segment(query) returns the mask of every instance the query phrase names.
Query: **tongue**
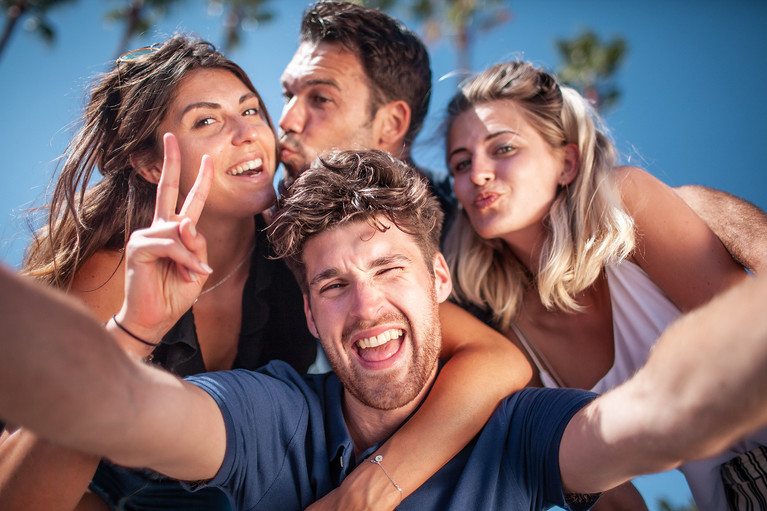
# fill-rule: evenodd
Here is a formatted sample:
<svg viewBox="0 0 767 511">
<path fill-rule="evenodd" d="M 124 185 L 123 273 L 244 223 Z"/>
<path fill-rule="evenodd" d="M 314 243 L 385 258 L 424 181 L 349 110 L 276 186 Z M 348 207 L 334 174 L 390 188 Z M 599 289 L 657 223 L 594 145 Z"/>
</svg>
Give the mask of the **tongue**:
<svg viewBox="0 0 767 511">
<path fill-rule="evenodd" d="M 387 359 L 394 355 L 399 349 L 401 338 L 394 339 L 382 345 L 376 347 L 363 349 L 358 347 L 359 356 L 366 362 L 379 362 Z"/>
</svg>

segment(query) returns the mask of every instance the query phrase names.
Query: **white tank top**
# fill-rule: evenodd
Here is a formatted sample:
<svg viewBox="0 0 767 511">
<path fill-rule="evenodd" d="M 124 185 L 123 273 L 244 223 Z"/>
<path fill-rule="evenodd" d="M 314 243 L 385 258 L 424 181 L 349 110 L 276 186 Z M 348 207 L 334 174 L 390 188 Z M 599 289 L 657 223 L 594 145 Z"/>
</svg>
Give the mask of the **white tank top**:
<svg viewBox="0 0 767 511">
<path fill-rule="evenodd" d="M 605 266 L 612 309 L 615 360 L 612 367 L 603 378 L 599 380 L 591 390 L 597 393 L 602 393 L 626 381 L 646 362 L 652 347 L 660 335 L 670 323 L 680 316 L 681 312 L 639 266 L 628 261 Z M 720 465 L 738 455 L 762 445 L 767 445 L 767 428 L 764 428 L 715 457 L 684 464 L 680 468 L 686 479 L 700 511 L 722 511 L 728 509 L 720 473 Z M 512 325 L 513 330 L 527 350 L 538 369 L 543 384 L 547 387 L 559 387 L 558 378 L 546 369 L 548 365 L 516 326 Z"/>
</svg>

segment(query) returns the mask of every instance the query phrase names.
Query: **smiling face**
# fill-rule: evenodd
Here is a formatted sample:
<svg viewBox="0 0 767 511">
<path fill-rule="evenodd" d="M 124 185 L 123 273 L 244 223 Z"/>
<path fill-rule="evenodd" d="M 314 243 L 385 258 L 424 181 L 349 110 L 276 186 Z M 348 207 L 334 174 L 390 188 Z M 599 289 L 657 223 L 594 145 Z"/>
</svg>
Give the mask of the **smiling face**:
<svg viewBox="0 0 767 511">
<path fill-rule="evenodd" d="M 370 93 L 368 81 L 358 58 L 340 44 L 304 42 L 300 45 L 293 58 L 286 68 L 281 79 L 286 103 L 279 124 L 281 131 L 281 159 L 289 175 L 294 178 L 307 168 L 317 156 L 334 149 L 367 149 L 376 148 L 373 124 L 374 113 L 370 111 Z"/>
<path fill-rule="evenodd" d="M 478 234 L 486 239 L 499 238 L 506 240 L 512 247 L 539 242 L 544 231 L 543 220 L 548 212 L 560 186 L 570 183 L 575 176 L 577 153 L 573 146 L 551 147 L 526 119 L 524 111 L 511 101 L 497 100 L 476 105 L 461 113 L 450 126 L 447 139 L 448 164 L 454 179 L 454 191 Z"/>
<path fill-rule="evenodd" d="M 276 165 L 275 142 L 274 134 L 262 116 L 257 96 L 231 72 L 221 69 L 199 69 L 189 73 L 175 91 L 174 98 L 157 132 L 160 137 L 168 131 L 177 137 L 181 155 L 180 202 L 188 192 L 197 176 L 202 155 L 209 154 L 213 160 L 215 173 L 204 212 L 219 212 L 239 216 L 251 216 L 268 208 L 276 200 L 272 181 Z M 163 166 L 161 159 L 154 164 L 155 171 Z"/>
<path fill-rule="evenodd" d="M 331 365 L 351 397 L 366 406 L 381 410 L 392 410 L 411 403 L 435 375 L 441 342 L 438 303 L 446 299 L 451 289 L 451 280 L 442 254 L 435 254 L 433 269 L 427 265 L 416 241 L 385 219 L 382 224 L 392 226 L 383 233 L 365 221 L 347 223 L 316 235 L 306 242 L 303 253 L 308 285 L 305 307 L 310 330 L 320 338 Z"/>
</svg>

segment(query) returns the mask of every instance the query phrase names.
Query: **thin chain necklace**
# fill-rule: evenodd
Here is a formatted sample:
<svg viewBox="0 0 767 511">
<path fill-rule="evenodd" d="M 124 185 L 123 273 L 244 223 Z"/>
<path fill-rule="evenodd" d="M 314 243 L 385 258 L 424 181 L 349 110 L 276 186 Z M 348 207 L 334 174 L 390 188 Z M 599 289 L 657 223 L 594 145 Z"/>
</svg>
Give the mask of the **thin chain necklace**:
<svg viewBox="0 0 767 511">
<path fill-rule="evenodd" d="M 231 272 L 224 277 L 214 285 L 207 289 L 199 293 L 198 299 L 202 296 L 214 290 L 223 284 L 235 274 L 250 257 L 253 252 L 255 248 L 255 242 L 253 245 L 243 258 L 235 267 Z"/>
</svg>

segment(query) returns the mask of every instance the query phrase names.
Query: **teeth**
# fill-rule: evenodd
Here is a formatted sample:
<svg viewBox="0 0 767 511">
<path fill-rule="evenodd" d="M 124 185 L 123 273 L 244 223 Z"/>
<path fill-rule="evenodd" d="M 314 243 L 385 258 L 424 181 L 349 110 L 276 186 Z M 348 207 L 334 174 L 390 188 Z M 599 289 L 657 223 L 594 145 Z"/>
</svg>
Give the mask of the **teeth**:
<svg viewBox="0 0 767 511">
<path fill-rule="evenodd" d="M 230 174 L 236 176 L 248 171 L 254 170 L 262 166 L 263 162 L 261 158 L 256 158 L 256 159 L 238 166 L 231 170 Z"/>
<path fill-rule="evenodd" d="M 402 336 L 404 332 L 400 329 L 390 329 L 376 336 L 371 337 L 362 339 L 363 340 L 358 341 L 358 346 L 363 349 L 376 347 L 384 344 L 392 339 L 398 338 Z"/>
</svg>

